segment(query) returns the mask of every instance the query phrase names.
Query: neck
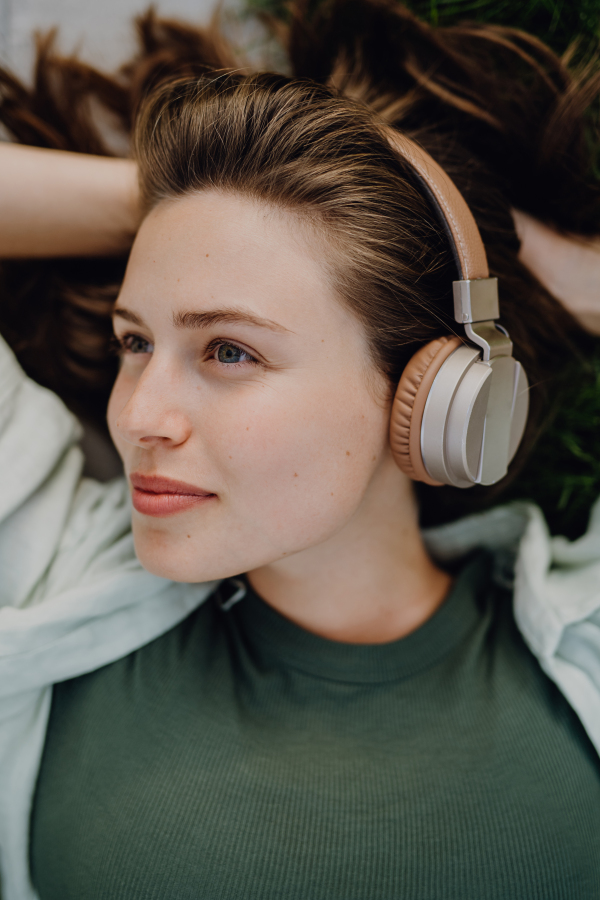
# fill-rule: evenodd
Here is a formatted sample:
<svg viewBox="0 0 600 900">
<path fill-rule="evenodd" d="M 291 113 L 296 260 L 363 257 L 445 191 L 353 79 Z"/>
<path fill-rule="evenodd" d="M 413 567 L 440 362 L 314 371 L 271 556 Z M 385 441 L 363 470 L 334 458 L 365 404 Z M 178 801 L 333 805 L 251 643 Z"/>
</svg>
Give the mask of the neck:
<svg viewBox="0 0 600 900">
<path fill-rule="evenodd" d="M 417 508 L 411 484 L 393 465 L 384 468 L 350 521 L 338 532 L 326 541 L 248 573 L 251 586 L 266 602 L 287 618 L 309 631 L 326 638 L 351 643 L 384 643 L 403 637 L 422 625 L 444 601 L 450 586 L 451 578 L 436 566 L 426 552 L 418 526 Z"/>
</svg>

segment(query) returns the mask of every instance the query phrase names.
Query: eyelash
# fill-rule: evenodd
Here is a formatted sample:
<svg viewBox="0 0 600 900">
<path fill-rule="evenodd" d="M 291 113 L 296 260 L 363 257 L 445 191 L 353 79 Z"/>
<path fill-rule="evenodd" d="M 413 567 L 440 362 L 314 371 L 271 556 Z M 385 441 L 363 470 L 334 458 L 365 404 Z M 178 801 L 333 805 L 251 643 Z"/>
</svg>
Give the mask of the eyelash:
<svg viewBox="0 0 600 900">
<path fill-rule="evenodd" d="M 239 363 L 220 363 L 230 369 L 245 365 L 245 364 L 256 365 L 262 365 L 259 361 L 248 352 L 234 342 L 216 337 L 206 348 L 206 352 L 211 354 L 211 358 L 218 362 L 220 361 L 214 358 L 218 349 L 223 346 L 228 346 L 234 348 L 247 357 L 247 359 Z"/>
<path fill-rule="evenodd" d="M 137 340 L 145 343 L 151 345 L 151 342 L 150 342 L 138 335 L 129 333 L 124 335 L 120 338 L 114 335 L 110 338 L 110 351 L 119 357 L 126 353 L 133 352 L 128 344 L 129 341 L 133 340 Z"/>
<path fill-rule="evenodd" d="M 219 347 L 224 346 L 228 346 L 234 348 L 247 357 L 243 362 L 235 363 L 221 363 L 228 368 L 236 368 L 245 364 L 256 365 L 262 364 L 248 352 L 234 342 L 218 338 L 212 341 L 206 348 L 206 353 L 210 353 L 213 360 Z M 137 340 L 152 346 L 151 342 L 134 333 L 128 333 L 119 338 L 113 335 L 110 342 L 110 350 L 118 356 L 122 356 L 127 353 L 134 353 L 129 345 L 130 341 Z"/>
</svg>

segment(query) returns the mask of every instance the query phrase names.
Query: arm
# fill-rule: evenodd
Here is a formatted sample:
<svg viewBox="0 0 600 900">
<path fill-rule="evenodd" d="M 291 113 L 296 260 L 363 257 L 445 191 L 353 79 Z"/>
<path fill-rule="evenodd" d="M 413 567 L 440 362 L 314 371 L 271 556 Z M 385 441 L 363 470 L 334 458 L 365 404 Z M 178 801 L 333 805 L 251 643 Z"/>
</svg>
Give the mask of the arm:
<svg viewBox="0 0 600 900">
<path fill-rule="evenodd" d="M 518 236 L 521 241 L 519 258 L 538 279 L 579 321 L 582 326 L 592 333 L 600 335 L 600 238 L 589 238 L 562 235 L 537 220 L 522 212 L 513 209 L 513 216 Z"/>
<path fill-rule="evenodd" d="M 0 143 L 0 258 L 121 254 L 128 250 L 139 224 L 137 170 L 134 161 Z"/>
</svg>

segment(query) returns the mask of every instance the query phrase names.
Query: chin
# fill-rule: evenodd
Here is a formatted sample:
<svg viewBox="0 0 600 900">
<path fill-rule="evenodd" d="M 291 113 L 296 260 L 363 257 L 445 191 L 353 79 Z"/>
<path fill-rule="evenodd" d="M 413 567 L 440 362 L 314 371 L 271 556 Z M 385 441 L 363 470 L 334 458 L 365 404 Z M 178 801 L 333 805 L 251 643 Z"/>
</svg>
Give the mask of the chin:
<svg viewBox="0 0 600 900">
<path fill-rule="evenodd" d="M 199 535 L 191 530 L 189 538 L 187 532 L 174 534 L 143 524 L 134 522 L 133 529 L 134 542 L 137 557 L 142 566 L 150 573 L 172 581 L 192 584 L 221 579 L 237 575 L 246 570 L 237 553 L 229 553 L 225 559 L 218 551 L 214 541 L 207 541 L 204 535 Z"/>
</svg>

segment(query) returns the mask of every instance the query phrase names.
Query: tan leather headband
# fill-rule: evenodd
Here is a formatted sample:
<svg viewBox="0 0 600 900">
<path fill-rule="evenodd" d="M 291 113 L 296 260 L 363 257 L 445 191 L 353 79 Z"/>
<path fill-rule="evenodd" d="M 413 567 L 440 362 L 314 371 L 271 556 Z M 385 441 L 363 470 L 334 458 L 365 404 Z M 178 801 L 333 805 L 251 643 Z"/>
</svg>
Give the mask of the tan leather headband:
<svg viewBox="0 0 600 900">
<path fill-rule="evenodd" d="M 390 143 L 400 156 L 409 163 L 437 205 L 447 224 L 455 249 L 455 253 L 460 269 L 461 280 L 489 278 L 489 271 L 485 250 L 478 228 L 471 212 L 462 195 L 447 174 L 435 160 L 412 140 L 390 128 L 386 128 L 385 132 Z"/>
</svg>

